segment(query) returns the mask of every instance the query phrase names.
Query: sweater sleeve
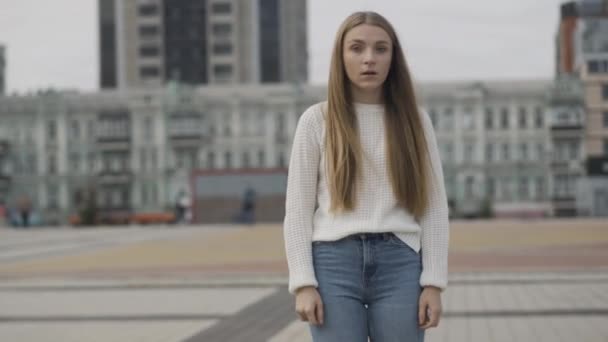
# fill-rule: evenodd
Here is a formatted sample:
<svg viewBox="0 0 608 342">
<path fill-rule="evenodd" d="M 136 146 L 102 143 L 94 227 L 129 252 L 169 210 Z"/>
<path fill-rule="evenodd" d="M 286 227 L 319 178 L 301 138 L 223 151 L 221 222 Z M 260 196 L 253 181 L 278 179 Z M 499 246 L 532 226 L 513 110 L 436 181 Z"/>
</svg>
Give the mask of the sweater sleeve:
<svg viewBox="0 0 608 342">
<path fill-rule="evenodd" d="M 429 205 L 425 213 L 420 219 L 421 230 L 422 270 L 420 281 L 420 286 L 434 286 L 443 290 L 447 287 L 448 267 L 449 225 L 449 211 L 446 196 L 442 166 L 435 135 L 432 123 L 428 115 L 425 111 L 421 110 L 422 121 L 425 131 L 425 135 L 428 148 L 430 165 L 431 167 L 429 171 L 431 176 L 428 178 L 429 196 Z"/>
<path fill-rule="evenodd" d="M 286 254 L 289 271 L 289 292 L 294 294 L 297 289 L 304 286 L 318 286 L 313 267 L 312 250 L 313 217 L 317 198 L 318 169 L 320 160 L 320 129 L 317 125 L 316 111 L 320 110 L 319 106 L 312 106 L 299 119 L 293 141 L 288 172 L 284 225 L 283 229 Z"/>
</svg>

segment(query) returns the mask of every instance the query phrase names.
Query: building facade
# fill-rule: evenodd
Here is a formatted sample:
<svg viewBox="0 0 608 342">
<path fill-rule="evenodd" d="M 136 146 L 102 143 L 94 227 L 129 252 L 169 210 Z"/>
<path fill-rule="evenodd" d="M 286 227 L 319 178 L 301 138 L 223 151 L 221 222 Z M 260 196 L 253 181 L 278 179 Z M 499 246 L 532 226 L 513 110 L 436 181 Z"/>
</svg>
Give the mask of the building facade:
<svg viewBox="0 0 608 342">
<path fill-rule="evenodd" d="M 88 94 L 59 93 L 22 97 L 0 97 L 0 141 L 11 147 L 0 156 L 7 161 L 2 165 L 8 177 L 3 200 L 14 206 L 21 197 L 31 198 L 35 209 L 47 224 L 64 223 L 76 210 L 78 193 L 92 186 L 96 189 L 97 203 L 102 216 L 117 218 L 140 212 L 172 211 L 178 192 L 190 189 L 191 172 L 196 169 L 287 168 L 291 141 L 298 117 L 306 108 L 323 96 L 318 88 L 303 88 L 291 85 L 190 87 L 171 84 L 167 88 L 146 89 L 124 92 L 114 90 Z"/>
<path fill-rule="evenodd" d="M 585 121 L 586 117 L 582 83 L 579 78 L 569 74 L 563 74 L 557 77 L 550 91 L 548 114 L 551 144 L 552 145 L 551 174 L 553 186 L 552 203 L 555 216 L 574 216 L 578 214 L 576 203 L 576 187 L 578 182 L 584 181 L 585 173 L 585 158 L 584 143 Z"/>
<path fill-rule="evenodd" d="M 78 208 L 78 194 L 89 187 L 94 186 L 100 214 L 109 217 L 148 212 L 172 211 L 178 194 L 182 191 L 191 192 L 193 173 L 212 174 L 227 172 L 255 173 L 261 170 L 285 170 L 288 166 L 292 139 L 299 116 L 311 105 L 325 99 L 326 89 L 322 86 L 273 85 L 205 86 L 194 87 L 172 83 L 165 87 L 127 91 L 109 90 L 91 94 L 60 93 L 21 97 L 0 97 L 0 138 L 9 146 L 2 155 L 5 162 L 2 166 L 7 178 L 3 199 L 10 205 L 24 196 L 29 197 L 45 223 L 64 223 Z M 549 81 L 522 81 L 518 82 L 475 82 L 429 83 L 420 85 L 421 105 L 429 112 L 434 124 L 444 169 L 446 187 L 454 216 L 479 216 L 488 204 L 496 216 L 543 216 L 552 214 L 552 168 L 551 123 L 547 121 Z"/>
<path fill-rule="evenodd" d="M 168 0 L 99 0 L 100 54 L 100 82 L 102 88 L 160 87 L 171 80 L 193 85 L 236 83 L 305 83 L 308 78 L 306 0 L 190 0 L 186 1 Z"/>
<path fill-rule="evenodd" d="M 483 215 L 484 211 L 500 217 L 519 216 L 546 216 L 552 212 L 550 197 L 551 181 L 547 176 L 550 171 L 551 142 L 546 118 L 548 81 L 531 80 L 515 82 L 458 82 L 438 84 L 423 84 L 421 90 L 423 105 L 429 113 L 434 124 L 443 164 L 446 189 L 453 215 L 466 217 Z"/>
<path fill-rule="evenodd" d="M 561 15 L 557 41 L 557 75 L 576 75 L 582 83 L 585 107 L 584 146 L 584 157 L 586 176 L 577 182 L 577 208 L 579 214 L 604 216 L 608 215 L 608 0 L 584 0 L 562 4 Z"/>
</svg>

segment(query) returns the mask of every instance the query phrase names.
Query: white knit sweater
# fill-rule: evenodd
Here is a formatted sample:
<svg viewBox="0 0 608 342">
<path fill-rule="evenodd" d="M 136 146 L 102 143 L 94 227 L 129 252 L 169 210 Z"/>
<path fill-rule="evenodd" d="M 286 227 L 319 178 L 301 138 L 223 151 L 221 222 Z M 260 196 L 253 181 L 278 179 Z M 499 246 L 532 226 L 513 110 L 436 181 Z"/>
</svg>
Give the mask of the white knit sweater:
<svg viewBox="0 0 608 342">
<path fill-rule="evenodd" d="M 322 108 L 326 108 L 326 104 L 320 103 L 310 107 L 300 118 L 295 133 L 289 167 L 284 225 L 284 238 L 289 271 L 289 290 L 292 294 L 300 287 L 309 285 L 318 286 L 313 266 L 312 251 L 312 241 L 334 241 L 352 234 L 367 232 L 393 232 L 418 253 L 422 249 L 422 272 L 420 282 L 421 286 L 431 285 L 444 289 L 447 285 L 447 266 L 449 231 L 448 209 L 440 158 L 432 124 L 427 114 L 421 110 L 422 119 L 429 149 L 432 174 L 430 178 L 430 203 L 427 211 L 418 222 L 406 209 L 398 207 L 389 178 L 385 148 L 385 135 L 382 105 L 356 103 L 355 107 L 359 128 L 359 134 L 364 154 L 363 163 L 359 167 L 360 182 L 357 191 L 357 202 L 353 211 L 337 214 L 329 213 L 330 198 L 325 171 L 324 150 L 325 122 Z"/>
</svg>

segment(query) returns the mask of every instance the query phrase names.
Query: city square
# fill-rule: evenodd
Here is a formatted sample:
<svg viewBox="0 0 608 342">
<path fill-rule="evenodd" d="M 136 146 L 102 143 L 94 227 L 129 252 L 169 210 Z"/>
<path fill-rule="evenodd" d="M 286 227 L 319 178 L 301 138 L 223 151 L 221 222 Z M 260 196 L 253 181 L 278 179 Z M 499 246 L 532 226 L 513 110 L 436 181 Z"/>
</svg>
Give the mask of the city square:
<svg viewBox="0 0 608 342">
<path fill-rule="evenodd" d="M 286 292 L 287 272 L 281 226 L 274 224 L 259 224 L 252 226 L 220 225 L 103 227 L 87 229 L 62 228 L 58 229 L 0 230 L 0 340 L 13 341 L 82 341 L 110 340 L 115 341 L 311 341 L 307 325 L 297 320 L 292 296 Z M 427 332 L 427 341 L 605 341 L 608 336 L 605 320 L 608 313 L 608 233 L 605 221 L 588 219 L 566 220 L 506 220 L 454 221 L 451 227 L 449 287 L 442 295 L 444 314 L 440 326 Z"/>
</svg>

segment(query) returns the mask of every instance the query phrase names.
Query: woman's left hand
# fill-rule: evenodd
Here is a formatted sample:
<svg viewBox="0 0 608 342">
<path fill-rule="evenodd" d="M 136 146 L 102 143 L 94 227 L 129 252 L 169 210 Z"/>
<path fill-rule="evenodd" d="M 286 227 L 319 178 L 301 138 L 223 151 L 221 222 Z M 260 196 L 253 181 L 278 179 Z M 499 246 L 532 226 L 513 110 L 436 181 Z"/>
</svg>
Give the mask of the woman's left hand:
<svg viewBox="0 0 608 342">
<path fill-rule="evenodd" d="M 441 291 L 439 288 L 431 286 L 427 286 L 423 288 L 419 301 L 419 327 L 424 330 L 433 327 L 437 327 L 442 313 L 441 296 Z"/>
</svg>

